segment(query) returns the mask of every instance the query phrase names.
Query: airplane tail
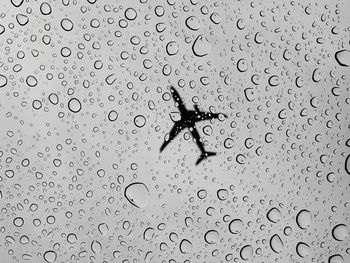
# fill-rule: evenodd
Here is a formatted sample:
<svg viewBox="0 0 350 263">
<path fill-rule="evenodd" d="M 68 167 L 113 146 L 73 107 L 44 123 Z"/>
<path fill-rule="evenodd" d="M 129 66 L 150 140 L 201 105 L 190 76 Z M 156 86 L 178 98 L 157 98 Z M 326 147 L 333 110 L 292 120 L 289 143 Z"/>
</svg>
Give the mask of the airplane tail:
<svg viewBox="0 0 350 263">
<path fill-rule="evenodd" d="M 197 166 L 202 160 L 204 160 L 210 156 L 214 156 L 217 154 L 214 152 L 205 152 L 201 154 L 196 163 Z"/>
</svg>

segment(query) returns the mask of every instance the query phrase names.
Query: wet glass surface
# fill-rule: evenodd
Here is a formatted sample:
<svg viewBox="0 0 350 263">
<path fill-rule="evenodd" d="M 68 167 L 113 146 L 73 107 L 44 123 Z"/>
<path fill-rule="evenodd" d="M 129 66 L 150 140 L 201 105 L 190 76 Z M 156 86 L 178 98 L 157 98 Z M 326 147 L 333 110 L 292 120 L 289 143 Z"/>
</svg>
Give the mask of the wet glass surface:
<svg viewBox="0 0 350 263">
<path fill-rule="evenodd" d="M 21 262 L 51 263 L 70 262 L 128 263 L 141 262 L 173 263 L 208 262 L 293 262 L 350 263 L 349 215 L 350 204 L 350 1 L 279 1 L 131 0 L 127 1 L 103 0 L 2 0 L 0 4 L 0 263 Z"/>
</svg>

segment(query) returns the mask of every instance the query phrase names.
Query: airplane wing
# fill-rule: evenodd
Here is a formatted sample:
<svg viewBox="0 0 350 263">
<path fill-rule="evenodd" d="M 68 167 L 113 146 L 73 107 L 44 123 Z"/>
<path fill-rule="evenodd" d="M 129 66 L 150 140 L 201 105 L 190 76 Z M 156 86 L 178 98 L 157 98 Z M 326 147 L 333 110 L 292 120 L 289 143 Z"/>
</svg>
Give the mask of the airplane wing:
<svg viewBox="0 0 350 263">
<path fill-rule="evenodd" d="M 161 147 L 160 150 L 161 153 L 167 145 L 177 136 L 184 127 L 182 127 L 181 122 L 175 122 L 175 123 L 171 130 L 169 134 L 169 136 L 168 140 L 164 141 L 164 142 Z"/>
<path fill-rule="evenodd" d="M 190 130 L 191 134 L 196 141 L 197 146 L 198 146 L 202 153 L 205 153 L 205 150 L 203 144 L 200 140 L 200 136 L 195 126 L 191 129 Z"/>
<path fill-rule="evenodd" d="M 222 113 L 217 113 L 205 112 L 197 111 L 196 114 L 196 121 L 201 121 L 205 120 L 218 119 L 220 114 Z M 222 114 L 226 119 L 227 115 L 223 114 Z"/>
<path fill-rule="evenodd" d="M 180 96 L 176 90 L 172 85 L 170 88 L 174 101 L 177 103 L 177 107 L 179 108 L 180 112 L 185 112 L 187 111 L 182 100 Z"/>
</svg>

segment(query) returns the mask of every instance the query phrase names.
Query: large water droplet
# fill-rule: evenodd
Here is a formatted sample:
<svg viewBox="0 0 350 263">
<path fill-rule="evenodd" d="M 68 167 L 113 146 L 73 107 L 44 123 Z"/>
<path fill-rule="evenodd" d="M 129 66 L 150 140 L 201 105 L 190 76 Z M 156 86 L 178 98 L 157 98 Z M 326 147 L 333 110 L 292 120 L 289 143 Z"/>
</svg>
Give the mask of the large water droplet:
<svg viewBox="0 0 350 263">
<path fill-rule="evenodd" d="M 311 225 L 312 221 L 312 215 L 310 211 L 303 209 L 305 210 L 302 210 L 297 214 L 296 219 L 297 224 L 301 229 L 305 229 L 309 227 Z"/>
<path fill-rule="evenodd" d="M 272 208 L 268 211 L 267 216 L 268 220 L 269 220 L 274 223 L 276 223 L 282 219 L 282 217 L 281 213 L 278 208 L 274 207 Z"/>
<path fill-rule="evenodd" d="M 0 74 L 0 88 L 1 88 L 7 85 L 7 77 L 3 76 L 5 75 Z"/>
<path fill-rule="evenodd" d="M 240 251 L 240 256 L 243 260 L 247 261 L 246 260 L 252 259 L 251 258 L 253 254 L 253 247 L 251 245 L 247 245 L 243 247 Z"/>
<path fill-rule="evenodd" d="M 236 219 L 232 220 L 229 224 L 229 231 L 233 234 L 237 234 L 241 232 L 244 228 L 244 224 L 243 224 L 242 220 L 238 219 Z"/>
<path fill-rule="evenodd" d="M 350 65 L 350 51 L 345 49 L 343 50 L 337 51 L 335 54 L 335 58 L 338 63 L 340 66 L 349 67 Z"/>
<path fill-rule="evenodd" d="M 276 234 L 272 236 L 270 240 L 270 246 L 272 250 L 276 253 L 280 253 L 283 249 L 284 245 L 279 235 Z"/>
<path fill-rule="evenodd" d="M 55 251 L 46 251 L 43 256 L 43 257 L 46 262 L 51 263 L 55 262 L 55 261 L 57 257 L 57 255 Z"/>
<path fill-rule="evenodd" d="M 136 182 L 129 185 L 125 188 L 124 195 L 129 202 L 135 206 L 139 208 L 143 208 L 147 206 L 149 197 L 149 191 L 146 185 L 140 182 Z"/>
<path fill-rule="evenodd" d="M 196 56 L 201 57 L 205 56 L 209 54 L 212 48 L 211 44 L 210 43 L 205 36 L 201 35 L 199 35 L 194 42 L 192 46 L 192 48 L 193 52 Z"/>
<path fill-rule="evenodd" d="M 219 239 L 219 233 L 215 230 L 210 230 L 206 232 L 204 236 L 205 241 L 209 244 L 213 244 L 217 242 Z"/>
<path fill-rule="evenodd" d="M 96 240 L 95 240 L 93 241 L 92 241 L 91 245 L 91 249 L 93 253 L 98 254 L 100 254 L 102 250 L 102 246 L 100 242 Z"/>
<path fill-rule="evenodd" d="M 337 254 L 330 256 L 328 260 L 328 263 L 344 263 L 344 260 L 342 256 L 338 254 Z"/>
<path fill-rule="evenodd" d="M 192 30 L 197 31 L 199 28 L 200 30 L 200 22 L 198 18 L 194 16 L 191 16 L 187 18 L 185 22 L 188 28 Z"/>
<path fill-rule="evenodd" d="M 348 235 L 348 229 L 346 225 L 344 224 L 337 224 L 332 230 L 332 235 L 334 239 L 338 241 L 342 241 L 346 239 Z"/>
<path fill-rule="evenodd" d="M 296 247 L 296 251 L 299 256 L 303 258 L 308 257 L 310 254 L 310 248 L 308 244 L 301 242 L 299 242 Z"/>
<path fill-rule="evenodd" d="M 188 240 L 187 239 L 183 239 L 180 243 L 179 248 L 181 253 L 186 254 L 190 253 L 191 252 L 193 247 L 192 243 Z"/>
</svg>

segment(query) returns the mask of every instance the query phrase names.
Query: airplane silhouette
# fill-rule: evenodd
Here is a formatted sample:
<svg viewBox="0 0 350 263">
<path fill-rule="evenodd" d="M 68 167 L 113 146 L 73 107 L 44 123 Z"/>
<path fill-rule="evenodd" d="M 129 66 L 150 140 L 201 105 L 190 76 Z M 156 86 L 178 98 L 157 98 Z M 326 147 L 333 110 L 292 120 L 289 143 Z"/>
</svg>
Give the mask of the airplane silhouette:
<svg viewBox="0 0 350 263">
<path fill-rule="evenodd" d="M 194 103 L 194 110 L 187 110 L 181 98 L 175 88 L 172 85 L 170 88 L 175 104 L 179 110 L 181 115 L 181 119 L 177 121 L 174 121 L 175 123 L 170 132 L 167 140 L 165 140 L 160 149 L 161 153 L 167 145 L 180 133 L 183 129 L 188 128 L 190 132 L 201 152 L 201 154 L 197 160 L 196 165 L 197 165 L 203 160 L 210 156 L 216 155 L 216 152 L 209 152 L 205 151 L 203 144 L 201 141 L 200 136 L 196 128 L 195 123 L 201 121 L 215 119 L 219 119 L 220 113 L 203 112 L 199 110 L 198 105 Z M 226 115 L 221 113 L 222 116 L 227 117 Z"/>
</svg>

